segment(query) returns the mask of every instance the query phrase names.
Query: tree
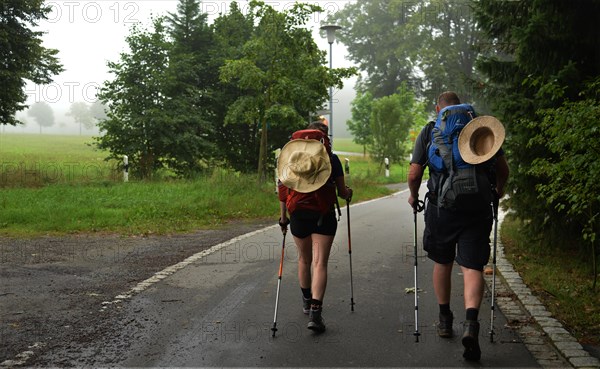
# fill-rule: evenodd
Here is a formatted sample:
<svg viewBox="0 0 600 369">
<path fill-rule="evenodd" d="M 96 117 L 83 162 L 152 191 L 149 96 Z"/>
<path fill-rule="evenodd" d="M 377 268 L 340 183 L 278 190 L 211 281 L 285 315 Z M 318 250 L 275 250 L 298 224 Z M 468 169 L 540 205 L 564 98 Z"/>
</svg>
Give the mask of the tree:
<svg viewBox="0 0 600 369">
<path fill-rule="evenodd" d="M 414 93 L 409 90 L 405 83 L 399 88 L 397 93 L 377 99 L 373 102 L 371 118 L 371 128 L 373 137 L 372 142 L 369 146 L 369 151 L 378 163 L 383 163 L 384 158 L 388 158 L 392 161 L 399 162 L 407 155 L 407 147 L 405 143 L 408 139 L 409 135 L 409 131 L 413 124 L 416 116 L 424 115 L 419 110 L 423 106 L 417 103 Z"/>
<path fill-rule="evenodd" d="M 352 118 L 346 122 L 349 130 L 353 136 L 353 142 L 363 146 L 363 154 L 366 155 L 366 150 L 367 146 L 372 144 L 373 138 L 371 127 L 371 118 L 373 106 L 373 97 L 371 93 L 367 91 L 367 92 L 361 94 L 357 94 L 353 101 L 351 103 L 351 110 Z"/>
<path fill-rule="evenodd" d="M 591 184 L 599 181 L 596 169 L 590 166 L 580 167 L 576 165 L 584 160 L 592 160 L 585 151 L 598 148 L 598 137 L 587 123 L 597 120 L 597 107 L 600 103 L 598 77 L 600 73 L 600 40 L 595 26 L 600 9 L 600 0 L 584 0 L 575 5 L 559 0 L 519 1 L 502 2 L 483 0 L 475 5 L 477 19 L 488 40 L 480 46 L 481 56 L 477 64 L 486 77 L 482 81 L 490 104 L 507 128 L 506 149 L 511 166 L 510 205 L 519 217 L 527 221 L 528 228 L 534 235 L 554 240 L 550 244 L 570 247 L 570 244 L 589 245 L 585 240 L 572 237 L 584 233 L 589 240 L 594 240 L 590 229 L 589 218 L 595 221 L 597 191 Z M 557 185 L 568 185 L 569 194 L 559 190 Z M 574 176 L 573 171 L 584 172 Z"/>
<path fill-rule="evenodd" d="M 220 82 L 215 88 L 213 106 L 214 116 L 213 120 L 215 129 L 211 138 L 219 150 L 219 155 L 230 165 L 238 171 L 249 172 L 256 170 L 258 163 L 258 156 L 255 151 L 258 146 L 258 122 L 237 122 L 226 124 L 225 121 L 229 107 L 242 95 L 246 94 L 246 91 L 230 83 Z M 219 70 L 227 60 L 236 60 L 243 57 L 243 46 L 251 39 L 254 28 L 254 16 L 252 12 L 243 13 L 236 2 L 231 2 L 228 14 L 223 14 L 216 19 L 212 25 L 215 43 L 212 59 L 213 70 Z"/>
<path fill-rule="evenodd" d="M 77 124 L 79 124 L 79 134 L 82 135 L 82 126 L 88 129 L 92 129 L 94 126 L 94 118 L 91 111 L 89 106 L 84 102 L 75 102 L 71 104 L 69 111 L 65 114 L 72 117 Z"/>
<path fill-rule="evenodd" d="M 285 142 L 287 133 L 306 125 L 305 117 L 324 103 L 328 95 L 327 88 L 331 86 L 342 87 L 342 79 L 353 74 L 354 69 L 342 68 L 330 70 L 325 66 L 325 52 L 318 49 L 309 30 L 304 27 L 311 14 L 320 10 L 318 6 L 303 4 L 295 4 L 286 12 L 279 12 L 262 2 L 250 1 L 250 9 L 258 23 L 250 40 L 244 44 L 241 59 L 227 61 L 221 69 L 221 80 L 246 91 L 244 95 L 239 97 L 229 108 L 225 120 L 226 124 L 239 123 L 258 124 L 260 128 L 260 136 L 258 158 L 258 170 L 259 182 L 267 179 L 267 155 L 270 150 L 267 138 L 268 128 L 275 134 L 279 128 L 280 134 L 273 143 L 280 147 Z"/>
<path fill-rule="evenodd" d="M 213 144 L 207 140 L 212 128 L 206 118 L 210 113 L 204 98 L 210 91 L 198 81 L 201 71 L 196 64 L 196 53 L 205 53 L 207 50 L 196 50 L 190 45 L 180 44 L 193 39 L 173 34 L 173 42 L 168 34 L 175 31 L 166 29 L 164 18 L 153 19 L 153 28 L 150 32 L 135 25 L 127 39 L 130 53 L 122 53 L 120 62 L 110 62 L 109 67 L 116 79 L 105 83 L 98 97 L 108 106 L 107 118 L 99 123 L 100 130 L 106 134 L 97 138 L 98 147 L 110 150 L 112 159 L 128 155 L 134 172 L 142 178 L 148 178 L 157 170 L 166 168 L 182 176 L 190 176 L 207 168 L 214 152 Z"/>
<path fill-rule="evenodd" d="M 47 19 L 47 14 L 51 11 L 51 7 L 38 0 L 24 0 L 20 1 L 2 1 L 0 8 L 0 62 L 2 66 L 0 73 L 0 123 L 15 125 L 20 122 L 14 117 L 17 112 L 26 108 L 25 102 L 27 98 L 24 89 L 27 80 L 40 84 L 50 83 L 52 75 L 60 73 L 63 69 L 56 56 L 58 50 L 43 47 L 41 37 L 45 32 L 31 30 L 38 25 L 40 20 Z"/>
<path fill-rule="evenodd" d="M 588 92 L 586 100 L 575 102 L 565 102 L 560 108 L 539 112 L 544 118 L 539 124 L 540 130 L 532 141 L 547 148 L 552 155 L 534 159 L 530 173 L 544 180 L 536 186 L 539 197 L 547 205 L 567 214 L 570 218 L 577 222 L 582 232 L 583 241 L 590 245 L 591 257 L 593 268 L 593 281 L 592 288 L 596 287 L 598 271 L 597 265 L 598 245 L 597 240 L 600 236 L 600 180 L 600 164 L 597 159 L 600 152 L 600 139 L 595 137 L 599 129 L 597 123 L 600 119 L 600 76 L 590 87 L 598 96 L 594 97 L 594 92 Z"/>
<path fill-rule="evenodd" d="M 477 24 L 469 1 L 432 0 L 415 2 L 414 6 L 409 3 L 403 3 L 403 8 L 408 17 L 408 21 L 401 31 L 408 42 L 401 44 L 402 50 L 411 55 L 411 59 L 424 77 L 419 80 L 419 92 L 428 104 L 427 108 L 434 106 L 438 95 L 443 91 L 452 90 L 458 93 L 463 101 L 482 103 L 482 98 L 479 85 L 475 82 L 480 79 L 480 73 L 475 67 L 475 62 L 479 54 L 476 47 L 481 42 L 483 35 Z"/>
<path fill-rule="evenodd" d="M 101 100 L 97 99 L 91 104 L 89 108 L 91 116 L 96 122 L 101 121 L 107 118 L 106 110 L 106 106 L 103 104 Z"/>
<path fill-rule="evenodd" d="M 111 73 L 115 75 L 114 80 L 105 82 L 99 93 L 100 100 L 109 107 L 107 118 L 98 124 L 103 135 L 95 139 L 98 148 L 111 151 L 109 157 L 120 161 L 123 155 L 128 155 L 132 172 L 143 178 L 149 178 L 155 170 L 164 166 L 161 159 L 166 153 L 166 146 L 172 143 L 172 135 L 164 93 L 169 47 L 162 18 L 153 19 L 153 31 L 147 31 L 137 24 L 132 27 L 130 34 L 126 39 L 130 52 L 121 54 L 120 62 L 109 62 L 108 65 Z"/>
<path fill-rule="evenodd" d="M 393 94 L 403 81 L 409 81 L 413 79 L 413 66 L 409 56 L 401 46 L 406 41 L 400 29 L 409 19 L 402 13 L 403 7 L 400 1 L 398 7 L 393 6 L 391 0 L 363 0 L 365 1 L 348 2 L 344 8 L 328 17 L 328 21 L 339 25 L 343 27 L 338 34 L 339 40 L 346 45 L 350 59 L 358 66 L 358 70 L 365 72 L 359 75 L 359 91 L 370 91 L 375 98 Z"/>
<path fill-rule="evenodd" d="M 209 167 L 216 154 L 214 142 L 210 140 L 215 128 L 214 115 L 214 94 L 215 86 L 218 80 L 218 69 L 213 66 L 212 57 L 215 48 L 213 33 L 207 22 L 208 15 L 201 12 L 199 0 L 180 0 L 177 7 L 177 13 L 170 13 L 167 19 L 168 31 L 172 45 L 169 51 L 169 65 L 167 71 L 167 81 L 164 92 L 168 99 L 170 110 L 176 131 L 181 133 L 177 139 L 179 149 L 171 150 L 171 154 L 166 160 L 169 166 L 182 174 L 188 175 Z"/>
<path fill-rule="evenodd" d="M 40 128 L 40 135 L 42 132 L 42 127 L 50 127 L 54 125 L 55 121 L 54 114 L 52 109 L 48 103 L 44 102 L 36 102 L 31 106 L 27 112 L 27 115 L 33 117 L 36 121 Z"/>
<path fill-rule="evenodd" d="M 455 90 L 466 102 L 478 97 L 473 95 L 477 90 L 473 81 L 477 76 L 474 63 L 478 54 L 474 47 L 481 38 L 467 1 L 450 1 L 444 0 L 416 1 L 365 0 L 348 3 L 343 9 L 332 16 L 330 20 L 343 26 L 338 38 L 347 46 L 350 57 L 364 74 L 359 81 L 359 91 L 371 91 L 375 98 L 393 94 L 405 82 L 420 98 L 424 98 L 429 107 L 433 107 L 436 98 L 440 92 L 450 89 Z"/>
</svg>

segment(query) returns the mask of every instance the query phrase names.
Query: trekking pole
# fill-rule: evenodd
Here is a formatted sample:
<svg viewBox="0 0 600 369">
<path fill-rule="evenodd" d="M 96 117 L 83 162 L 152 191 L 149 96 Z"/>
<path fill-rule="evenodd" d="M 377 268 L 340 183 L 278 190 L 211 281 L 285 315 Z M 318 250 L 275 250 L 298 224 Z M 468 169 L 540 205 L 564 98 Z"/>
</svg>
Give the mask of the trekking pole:
<svg viewBox="0 0 600 369">
<path fill-rule="evenodd" d="M 414 297 L 415 313 L 415 331 L 413 334 L 415 337 L 415 342 L 419 342 L 419 337 L 420 335 L 418 325 L 418 275 L 417 271 L 418 267 L 418 259 L 417 236 L 417 213 L 424 209 L 424 202 L 416 199 L 416 206 L 413 208 L 414 222 L 414 282 L 415 286 L 414 287 L 415 299 Z"/>
<path fill-rule="evenodd" d="M 287 223 L 286 228 L 282 229 L 283 237 L 281 256 L 279 267 L 278 278 L 277 290 L 275 304 L 275 308 L 273 326 L 271 329 L 273 333 L 272 332 L 272 337 L 276 337 L 275 336 L 277 329 L 276 327 L 277 323 L 277 319 L 278 305 L 282 275 L 284 256 L 285 245 L 285 241 L 287 230 Z"/>
<path fill-rule="evenodd" d="M 496 267 L 497 238 L 498 218 L 498 214 L 499 198 L 497 192 L 493 191 L 493 208 L 494 230 L 493 246 L 492 273 L 492 292 L 491 305 L 490 338 L 490 342 L 494 343 L 494 334 L 495 336 L 494 327 L 495 298 L 495 289 L 496 281 L 495 282 Z"/>
<path fill-rule="evenodd" d="M 350 213 L 350 205 L 351 199 L 347 199 L 346 202 L 347 214 L 348 236 L 348 250 L 349 256 L 350 278 L 351 296 L 351 300 L 350 304 L 352 313 L 354 310 L 354 304 L 355 306 L 353 295 L 353 283 L 352 260 L 351 236 Z M 345 172 L 349 177 L 349 160 L 347 157 L 345 160 Z"/>
<path fill-rule="evenodd" d="M 353 281 L 352 264 L 352 260 L 351 237 L 350 214 L 350 198 L 349 200 L 348 198 L 346 208 L 347 206 L 347 213 L 348 235 L 348 250 L 349 258 L 350 276 L 351 298 L 351 303 L 350 303 L 352 313 L 354 310 L 354 304 L 355 306 L 353 295 Z"/>
</svg>

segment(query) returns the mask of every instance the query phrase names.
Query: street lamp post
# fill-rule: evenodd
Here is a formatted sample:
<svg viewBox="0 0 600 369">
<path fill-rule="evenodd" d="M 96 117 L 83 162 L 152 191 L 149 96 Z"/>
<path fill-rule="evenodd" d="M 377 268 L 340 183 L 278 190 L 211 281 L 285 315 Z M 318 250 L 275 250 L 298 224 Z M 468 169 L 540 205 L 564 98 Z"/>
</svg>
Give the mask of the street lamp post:
<svg viewBox="0 0 600 369">
<path fill-rule="evenodd" d="M 326 31 L 328 43 L 330 48 L 329 53 L 329 65 L 330 71 L 332 68 L 332 46 L 335 41 L 335 32 L 343 27 L 336 25 L 324 25 L 319 29 Z M 329 104 L 329 116 L 330 114 L 329 127 L 331 140 L 333 143 L 333 86 L 330 86 L 329 91 L 329 95 L 330 99 Z"/>
</svg>

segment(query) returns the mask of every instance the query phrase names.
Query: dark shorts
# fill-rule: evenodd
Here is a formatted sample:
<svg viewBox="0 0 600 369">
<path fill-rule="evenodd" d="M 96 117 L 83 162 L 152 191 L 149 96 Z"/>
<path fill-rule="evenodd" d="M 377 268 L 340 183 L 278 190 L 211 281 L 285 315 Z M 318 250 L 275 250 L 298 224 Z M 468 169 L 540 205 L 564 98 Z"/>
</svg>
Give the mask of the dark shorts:
<svg viewBox="0 0 600 369">
<path fill-rule="evenodd" d="M 324 215 L 323 216 L 321 225 L 318 224 L 321 217 L 320 213 L 314 211 L 304 210 L 296 210 L 290 217 L 290 227 L 292 235 L 299 238 L 305 238 L 314 233 L 318 234 L 335 236 L 337 228 L 337 220 L 334 211 Z"/>
<path fill-rule="evenodd" d="M 491 206 L 488 212 L 474 214 L 462 213 L 440 209 L 428 202 L 425 214 L 425 227 L 423 239 L 424 248 L 430 259 L 437 263 L 444 264 L 452 263 L 454 260 L 463 267 L 482 271 L 484 266 L 488 263 L 490 255 L 490 241 L 489 237 L 493 221 Z"/>
</svg>

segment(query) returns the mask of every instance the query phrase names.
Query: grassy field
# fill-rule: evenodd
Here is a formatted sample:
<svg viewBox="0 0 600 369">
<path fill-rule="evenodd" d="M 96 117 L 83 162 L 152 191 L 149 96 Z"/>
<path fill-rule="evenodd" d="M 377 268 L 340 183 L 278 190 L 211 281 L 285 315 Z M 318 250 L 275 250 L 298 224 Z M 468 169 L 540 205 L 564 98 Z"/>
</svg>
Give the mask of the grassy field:
<svg viewBox="0 0 600 369">
<path fill-rule="evenodd" d="M 138 181 L 122 182 L 122 175 L 114 170 L 116 163 L 108 163 L 103 160 L 106 154 L 95 150 L 88 145 L 92 141 L 91 137 L 14 134 L 1 134 L 0 139 L 0 234 L 5 236 L 28 237 L 50 234 L 56 235 L 83 232 L 109 232 L 131 234 L 187 232 L 198 228 L 217 227 L 227 221 L 263 218 L 278 218 L 278 206 L 273 183 L 257 186 L 255 176 L 217 170 L 211 175 L 193 180 L 174 180 L 155 182 Z M 405 164 L 392 165 L 390 178 L 386 178 L 378 166 L 362 156 L 351 156 L 349 184 L 355 189 L 354 202 L 385 196 L 391 192 L 383 184 L 405 181 Z"/>
<path fill-rule="evenodd" d="M 357 144 L 352 141 L 352 138 L 334 138 L 333 143 L 333 147 L 334 151 L 344 152 L 363 153 L 364 151 L 363 147 Z"/>
<path fill-rule="evenodd" d="M 0 134 L 0 187 L 37 187 L 50 184 L 67 183 L 91 183 L 106 180 L 115 180 L 120 174 L 115 171 L 116 163 L 103 160 L 108 154 L 93 149 L 89 144 L 93 142 L 92 136 L 71 136 L 24 134 Z"/>
<path fill-rule="evenodd" d="M 577 250 L 562 250 L 537 240 L 529 239 L 525 224 L 517 219 L 506 217 L 501 227 L 501 235 L 506 257 L 515 267 L 525 282 L 548 309 L 581 343 L 600 345 L 600 286 L 596 286 L 595 292 L 592 288 L 593 275 L 590 259 L 579 256 Z"/>
<path fill-rule="evenodd" d="M 368 156 L 363 156 L 363 147 L 353 142 L 351 138 L 334 138 L 334 152 L 353 153 L 358 155 L 353 155 L 337 154 L 344 165 L 348 159 L 350 166 L 350 171 L 351 177 L 364 178 L 374 178 L 377 183 L 386 184 L 406 182 L 408 166 L 408 161 L 397 163 L 390 163 L 389 173 L 389 177 L 385 177 L 385 168 L 383 163 L 375 163 L 370 160 Z"/>
</svg>

